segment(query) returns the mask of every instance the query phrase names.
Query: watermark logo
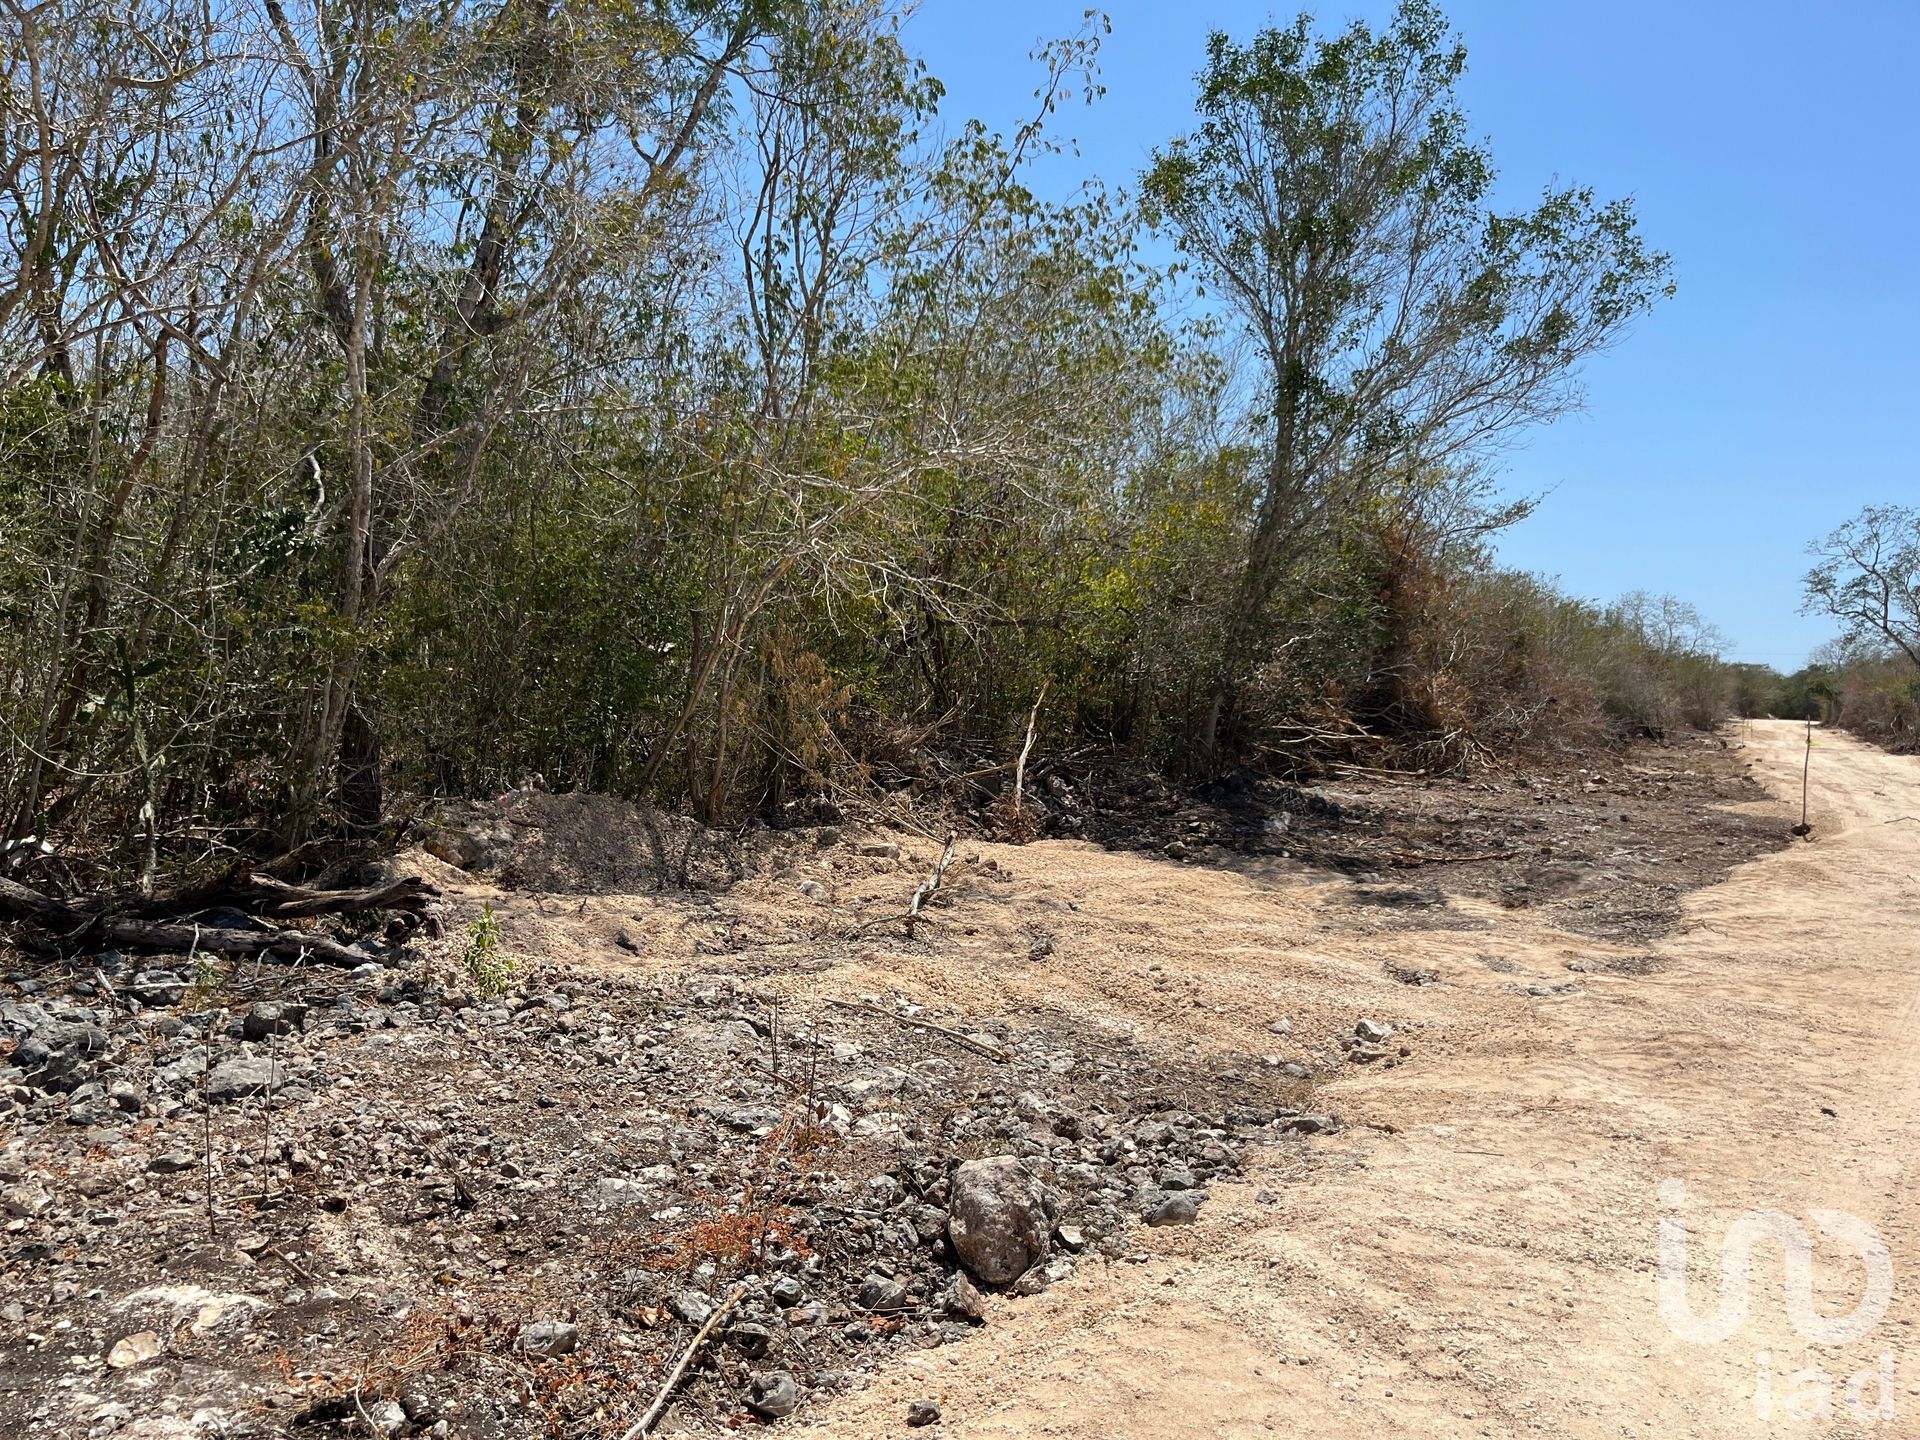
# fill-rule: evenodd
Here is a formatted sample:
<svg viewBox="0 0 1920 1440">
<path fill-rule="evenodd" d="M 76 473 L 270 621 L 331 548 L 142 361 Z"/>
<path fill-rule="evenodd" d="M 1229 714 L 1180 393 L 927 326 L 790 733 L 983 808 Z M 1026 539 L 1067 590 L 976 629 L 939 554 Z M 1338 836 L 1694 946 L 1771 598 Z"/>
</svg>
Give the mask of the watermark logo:
<svg viewBox="0 0 1920 1440">
<path fill-rule="evenodd" d="M 1740 1332 L 1749 1318 L 1751 1259 L 1755 1246 L 1766 1240 L 1778 1241 L 1784 1253 L 1786 1313 L 1797 1334 L 1812 1344 L 1836 1346 L 1863 1339 L 1883 1319 L 1893 1294 L 1893 1272 L 1890 1251 L 1874 1227 L 1845 1212 L 1813 1208 L 1808 1215 L 1823 1235 L 1851 1246 L 1865 1264 L 1866 1290 L 1849 1315 L 1822 1317 L 1813 1305 L 1813 1243 L 1807 1228 L 1794 1217 L 1778 1210 L 1747 1211 L 1728 1229 L 1721 1244 L 1721 1283 L 1718 1307 L 1710 1316 L 1697 1315 L 1688 1303 L 1686 1275 L 1690 1227 L 1678 1213 L 1665 1216 L 1659 1221 L 1659 1307 L 1662 1318 L 1675 1336 L 1698 1345 L 1720 1344 Z M 1669 1178 L 1659 1186 L 1661 1204 L 1676 1213 L 1687 1201 L 1684 1181 Z"/>
<path fill-rule="evenodd" d="M 1783 1260 L 1785 1313 L 1796 1334 L 1813 1345 L 1841 1346 L 1866 1338 L 1885 1316 L 1893 1295 L 1893 1270 L 1890 1250 L 1874 1227 L 1846 1212 L 1812 1208 L 1807 1215 L 1820 1234 L 1853 1250 L 1864 1270 L 1865 1287 L 1850 1313 L 1825 1317 L 1814 1306 L 1814 1239 L 1806 1224 L 1780 1210 L 1750 1210 L 1738 1218 L 1721 1238 L 1719 1299 L 1712 1313 L 1698 1314 L 1689 1302 L 1687 1280 L 1690 1228 L 1681 1212 L 1688 1198 L 1684 1181 L 1670 1177 L 1658 1187 L 1663 1210 L 1658 1229 L 1658 1306 L 1663 1321 L 1675 1336 L 1694 1345 L 1717 1345 L 1734 1338 L 1750 1319 L 1753 1254 L 1758 1246 L 1777 1243 Z M 1821 1370 L 1811 1369 L 1776 1378 L 1770 1351 L 1757 1351 L 1755 1410 L 1761 1419 L 1772 1419 L 1777 1397 L 1789 1419 L 1823 1419 L 1834 1415 L 1834 1382 Z M 1849 1414 L 1860 1421 L 1893 1417 L 1893 1355 L 1883 1352 L 1877 1363 L 1856 1373 L 1844 1384 L 1843 1396 Z"/>
</svg>

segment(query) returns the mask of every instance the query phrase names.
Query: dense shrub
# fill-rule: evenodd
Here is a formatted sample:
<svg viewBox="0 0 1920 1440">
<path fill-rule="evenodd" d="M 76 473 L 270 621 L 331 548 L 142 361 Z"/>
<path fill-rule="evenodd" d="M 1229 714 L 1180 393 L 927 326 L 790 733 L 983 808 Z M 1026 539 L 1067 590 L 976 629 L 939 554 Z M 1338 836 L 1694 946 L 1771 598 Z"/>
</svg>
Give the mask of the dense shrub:
<svg viewBox="0 0 1920 1440">
<path fill-rule="evenodd" d="M 1011 135 L 932 126 L 941 89 L 904 47 L 891 0 L 388 5 L 371 31 L 296 4 L 266 10 L 78 0 L 34 11 L 25 43 L 0 52 L 7 152 L 20 160 L 0 217 L 0 840 L 56 836 L 70 863 L 141 875 L 344 833 L 377 834 L 420 793 L 494 791 L 527 779 L 648 797 L 732 821 L 832 788 L 926 783 L 1009 756 L 1032 721 L 1044 746 L 1133 757 L 1202 776 L 1242 762 L 1298 770 L 1336 759 L 1436 768 L 1717 718 L 1730 700 L 1710 639 L 1668 602 L 1596 607 L 1491 564 L 1484 540 L 1512 517 L 1478 487 L 1490 441 L 1571 404 L 1574 368 L 1666 292 L 1667 258 L 1641 245 L 1630 206 L 1560 189 L 1523 214 L 1487 215 L 1491 164 L 1455 104 L 1464 53 L 1431 6 L 1408 0 L 1386 27 L 1314 36 L 1306 22 L 1211 51 L 1196 131 L 1159 156 L 1144 188 L 1196 268 L 1178 276 L 1143 263 L 1143 218 L 1124 195 L 1089 183 L 1055 204 L 1029 188 L 1032 159 L 1064 150 L 1056 112 L 1094 80 L 1097 29 L 1037 51 L 1038 106 Z M 1283 267 L 1315 239 L 1325 292 L 1301 303 L 1233 272 L 1250 245 Z M 1287 159 L 1252 176 L 1305 218 L 1278 230 L 1244 209 L 1246 153 Z"/>
</svg>

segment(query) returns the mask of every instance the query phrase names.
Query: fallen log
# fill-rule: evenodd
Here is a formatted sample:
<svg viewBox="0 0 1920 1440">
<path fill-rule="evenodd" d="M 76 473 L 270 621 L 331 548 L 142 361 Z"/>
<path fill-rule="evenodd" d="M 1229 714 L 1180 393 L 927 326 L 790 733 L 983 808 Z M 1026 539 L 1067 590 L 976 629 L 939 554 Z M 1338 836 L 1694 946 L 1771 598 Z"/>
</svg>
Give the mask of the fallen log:
<svg viewBox="0 0 1920 1440">
<path fill-rule="evenodd" d="M 0 877 L 0 915 L 15 915 L 33 919 L 48 925 L 74 924 L 76 912 L 66 904 L 4 877 Z"/>
<path fill-rule="evenodd" d="M 110 921 L 97 932 L 109 942 L 134 948 L 180 951 L 198 950 L 231 955 L 267 955 L 290 952 L 289 958 L 318 961 L 351 969 L 370 962 L 374 957 L 358 946 L 341 943 L 321 933 L 272 928 L 249 930 L 204 927 L 190 923 L 137 920 Z"/>
<path fill-rule="evenodd" d="M 204 951 L 233 955 L 261 955 L 290 952 L 292 957 L 353 968 L 374 958 L 364 950 L 319 933 L 267 927 L 256 930 L 202 926 L 190 921 L 153 919 L 114 913 L 62 900 L 0 876 L 0 918 L 23 918 L 68 940 L 89 940 L 130 948 L 169 951 Z"/>
<path fill-rule="evenodd" d="M 248 878 L 250 893 L 265 900 L 258 913 L 278 918 L 297 918 L 365 910 L 397 910 L 420 914 L 428 901 L 439 897 L 441 891 L 420 877 L 406 877 L 378 886 L 344 890 L 323 890 L 294 885 L 257 873 Z"/>
<path fill-rule="evenodd" d="M 421 915 L 440 890 L 419 877 L 406 877 L 371 887 L 339 889 L 289 883 L 262 871 L 249 872 L 237 867 L 222 875 L 169 896 L 151 897 L 88 896 L 73 903 L 91 913 L 113 912 L 130 917 L 177 920 L 213 908 L 230 908 L 277 918 L 299 918 L 363 910 L 386 909 Z"/>
</svg>

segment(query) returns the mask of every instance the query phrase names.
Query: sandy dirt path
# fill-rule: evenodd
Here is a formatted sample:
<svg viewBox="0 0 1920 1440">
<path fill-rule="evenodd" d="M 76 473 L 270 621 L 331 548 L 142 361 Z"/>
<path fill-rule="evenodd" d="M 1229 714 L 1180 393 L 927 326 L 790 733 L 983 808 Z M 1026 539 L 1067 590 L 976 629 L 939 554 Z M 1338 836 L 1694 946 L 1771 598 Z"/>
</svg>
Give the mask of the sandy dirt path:
<svg viewBox="0 0 1920 1440">
<path fill-rule="evenodd" d="M 1032 1300 L 998 1302 L 985 1335 L 909 1359 L 817 1417 L 831 1435 L 900 1435 L 908 1400 L 937 1398 L 946 1435 L 989 1437 L 1344 1435 L 1633 1437 L 1920 1435 L 1920 1356 L 1912 1353 L 1920 1283 L 1907 1164 L 1920 1148 L 1920 1053 L 1911 1041 L 1920 991 L 1920 764 L 1822 733 L 1813 756 L 1815 839 L 1736 869 L 1725 882 L 1692 895 L 1676 934 L 1631 954 L 1486 906 L 1472 932 L 1406 934 L 1404 958 L 1437 967 L 1444 983 L 1404 993 L 1420 1015 L 1413 1059 L 1395 1070 L 1341 1080 L 1323 1097 L 1350 1121 L 1339 1136 L 1271 1151 L 1242 1184 L 1219 1186 L 1194 1229 L 1147 1231 L 1132 1262 L 1089 1262 L 1075 1281 Z M 1748 1322 L 1720 1343 L 1692 1343 L 1662 1320 L 1657 1238 L 1663 1217 L 1690 1222 L 1691 1308 L 1707 1315 L 1719 1297 L 1720 1238 L 1743 1211 L 1778 1209 L 1813 1233 L 1814 1308 L 1826 1317 L 1849 1313 L 1867 1286 L 1861 1257 L 1813 1228 L 1812 1209 L 1842 1211 L 1875 1228 L 1891 1252 L 1895 1287 L 1885 1317 L 1860 1339 L 1816 1345 L 1787 1319 L 1781 1247 L 1754 1248 Z M 1245 1007 L 1248 980 L 1229 935 L 1214 960 L 1202 912 L 1176 959 L 1197 1006 Z M 1759 779 L 1798 806 L 1802 730 L 1766 721 L 1744 735 Z M 1651 974 L 1569 973 L 1571 957 L 1587 969 L 1649 956 Z M 1571 983 L 1572 993 L 1530 996 L 1517 985 Z"/>
</svg>

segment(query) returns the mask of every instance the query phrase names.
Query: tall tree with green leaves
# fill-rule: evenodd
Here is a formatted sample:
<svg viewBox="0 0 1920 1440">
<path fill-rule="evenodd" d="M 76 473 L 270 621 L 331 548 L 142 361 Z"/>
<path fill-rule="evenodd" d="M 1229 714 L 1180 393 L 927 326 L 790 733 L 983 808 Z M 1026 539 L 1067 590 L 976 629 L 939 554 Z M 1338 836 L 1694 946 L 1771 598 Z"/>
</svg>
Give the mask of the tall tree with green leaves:
<svg viewBox="0 0 1920 1440">
<path fill-rule="evenodd" d="M 1422 0 L 1406 0 L 1382 31 L 1357 22 L 1333 36 L 1316 35 L 1309 15 L 1240 43 L 1216 32 L 1199 79 L 1199 128 L 1160 151 L 1143 179 L 1146 197 L 1213 292 L 1246 327 L 1263 372 L 1254 422 L 1265 454 L 1261 486 L 1200 721 L 1196 760 L 1211 766 L 1237 688 L 1265 658 L 1273 597 L 1316 526 L 1391 478 L 1468 461 L 1520 426 L 1550 419 L 1578 401 L 1574 370 L 1671 289 L 1669 258 L 1642 243 L 1631 201 L 1598 202 L 1587 188 L 1550 188 L 1532 208 L 1507 213 L 1488 209 L 1495 170 L 1455 99 L 1467 56 L 1439 10 Z"/>
</svg>

